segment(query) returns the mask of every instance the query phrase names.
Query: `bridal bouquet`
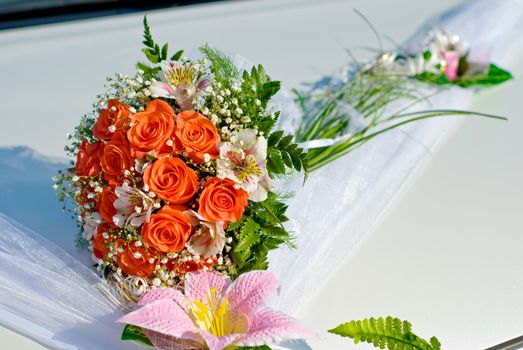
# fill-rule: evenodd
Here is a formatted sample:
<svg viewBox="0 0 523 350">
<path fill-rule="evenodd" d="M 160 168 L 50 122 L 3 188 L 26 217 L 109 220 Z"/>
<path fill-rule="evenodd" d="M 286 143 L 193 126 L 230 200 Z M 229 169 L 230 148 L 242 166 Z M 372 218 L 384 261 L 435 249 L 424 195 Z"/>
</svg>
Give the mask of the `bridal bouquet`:
<svg viewBox="0 0 523 350">
<path fill-rule="evenodd" d="M 276 278 L 266 270 L 268 252 L 284 245 L 294 247 L 293 237 L 285 225 L 288 195 L 275 190 L 271 179 L 318 169 L 378 135 L 410 122 L 442 115 L 461 114 L 483 114 L 453 110 L 429 110 L 390 114 L 389 104 L 399 99 L 418 101 L 423 99 L 404 88 L 414 80 L 421 84 L 492 85 L 509 79 L 511 75 L 496 66 L 473 65 L 456 42 L 441 33 L 418 53 L 382 53 L 373 63 L 350 70 L 344 78 L 312 92 L 297 95 L 304 114 L 294 135 L 277 129 L 280 110 L 271 107 L 271 99 L 280 91 L 280 83 L 271 79 L 261 65 L 243 71 L 223 52 L 205 45 L 194 59 L 185 57 L 183 49 L 170 55 L 168 45 L 155 44 L 145 18 L 144 53 L 148 61 L 137 63 L 137 72 L 131 76 L 118 74 L 108 80 L 108 90 L 98 96 L 92 112 L 84 116 L 69 139 L 66 151 L 75 160 L 74 167 L 57 174 L 55 186 L 63 203 L 70 197 L 79 228 L 78 244 L 87 245 L 108 289 L 107 295 L 130 312 L 119 321 L 126 324 L 122 338 L 165 349 L 211 349 L 259 347 L 263 349 L 282 340 L 308 336 L 310 332 L 290 317 L 264 307 L 265 296 L 279 288 Z M 348 328 L 354 337 L 356 323 Z M 378 332 L 393 331 L 376 326 Z"/>
<path fill-rule="evenodd" d="M 267 291 L 275 289 L 275 283 L 269 272 L 244 272 L 267 269 L 267 252 L 284 244 L 292 246 L 292 236 L 284 227 L 286 206 L 272 189 L 271 178 L 293 171 L 307 171 L 306 153 L 292 141 L 293 136 L 273 129 L 280 113 L 267 105 L 280 88 L 280 82 L 271 80 L 261 65 L 241 72 L 226 55 L 208 46 L 200 47 L 201 57 L 193 60 L 184 57 L 182 50 L 168 57 L 168 45 L 161 47 L 154 43 L 145 19 L 145 54 L 152 65 L 141 63 L 134 77 L 118 75 L 110 80 L 109 91 L 98 96 L 93 113 L 84 116 L 71 138 L 67 151 L 76 158 L 75 167 L 57 178 L 64 197 L 73 197 L 82 240 L 87 242 L 97 266 L 121 303 L 150 303 L 159 307 L 155 299 L 183 298 L 184 308 L 168 305 L 162 310 L 190 317 L 198 326 L 192 326 L 193 334 L 182 342 L 207 344 L 211 349 L 220 349 L 227 345 L 262 345 L 279 337 L 274 332 L 286 334 L 295 329 L 299 336 L 301 328 L 282 315 L 264 310 L 258 313 L 258 306 Z M 185 329 L 182 333 L 158 326 L 151 328 L 181 337 L 191 330 Z M 157 347 L 166 348 L 165 341 L 148 332 Z M 235 283 L 229 286 L 229 278 L 237 278 Z M 185 290 L 185 297 L 176 290 Z M 250 336 L 239 336 L 248 331 Z M 219 338 L 219 345 L 212 345 Z"/>
</svg>

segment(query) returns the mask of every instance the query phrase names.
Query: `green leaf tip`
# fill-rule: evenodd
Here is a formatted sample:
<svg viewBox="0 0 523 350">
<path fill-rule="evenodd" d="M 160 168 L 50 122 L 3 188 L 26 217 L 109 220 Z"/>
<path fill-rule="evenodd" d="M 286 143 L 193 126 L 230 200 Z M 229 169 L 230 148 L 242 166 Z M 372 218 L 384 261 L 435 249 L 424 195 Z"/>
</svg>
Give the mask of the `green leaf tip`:
<svg viewBox="0 0 523 350">
<path fill-rule="evenodd" d="M 138 344 L 148 346 L 153 346 L 152 342 L 149 340 L 141 328 L 139 327 L 127 324 L 124 328 L 121 337 L 122 340 L 125 340 L 132 341 Z"/>
</svg>

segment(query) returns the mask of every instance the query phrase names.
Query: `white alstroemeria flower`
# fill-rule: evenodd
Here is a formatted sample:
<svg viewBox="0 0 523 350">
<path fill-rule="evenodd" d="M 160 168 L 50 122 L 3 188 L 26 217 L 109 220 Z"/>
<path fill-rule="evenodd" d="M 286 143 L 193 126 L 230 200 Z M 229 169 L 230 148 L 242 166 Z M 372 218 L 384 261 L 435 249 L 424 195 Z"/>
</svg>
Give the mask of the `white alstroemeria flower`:
<svg viewBox="0 0 523 350">
<path fill-rule="evenodd" d="M 135 165 L 134 167 L 136 171 L 140 174 L 144 174 L 143 173 L 148 166 L 151 165 L 152 162 L 145 159 L 140 158 L 136 158 L 135 161 Z"/>
<path fill-rule="evenodd" d="M 191 219 L 191 223 L 195 230 L 188 242 L 186 244 L 187 250 L 193 254 L 197 254 L 204 258 L 207 258 L 222 253 L 226 240 L 223 222 L 210 222 L 194 211 L 190 210 L 183 213 Z"/>
<path fill-rule="evenodd" d="M 159 74 L 161 81 L 152 83 L 149 87 L 151 94 L 155 96 L 174 99 L 182 110 L 189 110 L 194 108 L 193 105 L 195 101 L 202 97 L 210 81 L 208 76 L 201 77 L 196 65 L 189 62 L 185 63 L 180 61 L 163 61 L 160 63 L 162 71 Z"/>
<path fill-rule="evenodd" d="M 89 240 L 96 234 L 98 226 L 101 222 L 101 218 L 99 214 L 100 213 L 95 212 L 87 214 L 84 218 L 84 222 L 82 236 L 84 239 Z"/>
<path fill-rule="evenodd" d="M 267 155 L 267 140 L 262 136 L 257 136 L 256 130 L 250 129 L 244 129 L 237 133 L 233 142 L 224 142 L 219 145 L 220 152 L 220 156 L 217 160 L 217 175 L 221 178 L 228 178 L 236 182 L 240 188 L 249 193 L 249 199 L 258 202 L 264 201 L 267 197 L 270 185 L 270 180 L 266 169 Z"/>
<path fill-rule="evenodd" d="M 118 198 L 113 205 L 117 210 L 117 214 L 113 216 L 113 221 L 119 228 L 129 224 L 136 227 L 141 226 L 144 222 L 148 222 L 154 208 L 155 201 L 144 192 L 136 188 L 128 186 L 125 182 L 123 186 L 115 188 L 115 193 Z"/>
</svg>

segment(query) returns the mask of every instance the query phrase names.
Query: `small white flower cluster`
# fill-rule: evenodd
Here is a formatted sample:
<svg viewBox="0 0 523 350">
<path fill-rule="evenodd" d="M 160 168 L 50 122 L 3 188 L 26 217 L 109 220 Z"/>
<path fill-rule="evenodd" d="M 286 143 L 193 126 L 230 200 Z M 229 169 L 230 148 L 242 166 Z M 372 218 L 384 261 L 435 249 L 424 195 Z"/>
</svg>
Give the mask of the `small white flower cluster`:
<svg viewBox="0 0 523 350">
<path fill-rule="evenodd" d="M 220 82 L 215 81 L 205 89 L 208 97 L 207 102 L 200 112 L 207 117 L 218 127 L 223 141 L 231 140 L 239 132 L 252 122 L 252 117 L 246 114 L 242 108 L 239 98 L 242 94 L 241 85 L 242 87 L 242 80 L 234 80 L 234 84 L 231 84 L 231 88 L 224 87 Z M 261 101 L 257 99 L 253 102 L 257 108 L 259 113 L 264 113 L 264 109 L 261 105 Z"/>
</svg>

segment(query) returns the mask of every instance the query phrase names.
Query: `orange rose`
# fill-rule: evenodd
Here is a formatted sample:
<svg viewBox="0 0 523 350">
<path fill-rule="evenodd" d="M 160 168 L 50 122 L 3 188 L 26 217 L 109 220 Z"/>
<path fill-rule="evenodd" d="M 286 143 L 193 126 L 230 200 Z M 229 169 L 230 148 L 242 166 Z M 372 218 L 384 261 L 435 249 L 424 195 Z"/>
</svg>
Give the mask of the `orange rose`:
<svg viewBox="0 0 523 350">
<path fill-rule="evenodd" d="M 124 132 L 122 131 L 117 131 L 113 136 L 110 142 L 106 144 L 101 161 L 101 166 L 103 170 L 105 179 L 109 181 L 113 185 L 117 183 L 124 176 L 124 171 L 130 169 L 132 164 L 132 160 L 129 149 L 129 143 Z"/>
<path fill-rule="evenodd" d="M 130 128 L 127 132 L 127 137 L 131 144 L 131 154 L 135 157 L 143 158 L 148 152 L 153 152 L 157 155 L 166 155 L 174 152 L 174 133 L 175 127 L 174 112 L 167 102 L 158 99 L 149 103 L 144 112 L 133 114 Z M 168 140 L 173 142 L 171 146 L 168 145 Z"/>
<path fill-rule="evenodd" d="M 121 253 L 119 253 L 117 263 L 120 268 L 126 273 L 130 275 L 146 278 L 151 276 L 154 271 L 155 263 L 152 263 L 148 260 L 152 257 L 147 250 L 143 246 L 137 247 L 133 244 L 128 244 L 125 242 L 120 242 L 119 246 L 125 250 Z"/>
<path fill-rule="evenodd" d="M 97 205 L 97 209 L 100 216 L 103 220 L 113 228 L 118 228 L 113 221 L 113 216 L 116 215 L 117 211 L 113 204 L 118 197 L 111 189 L 105 188 L 100 195 L 98 199 Z"/>
<path fill-rule="evenodd" d="M 97 226 L 97 234 L 93 236 L 92 243 L 94 256 L 99 259 L 104 259 L 106 255 L 108 252 L 108 248 L 105 244 L 105 240 L 103 237 L 103 233 L 105 232 L 109 233 L 110 226 L 107 223 L 103 223 Z"/>
<path fill-rule="evenodd" d="M 234 187 L 235 183 L 229 179 L 221 179 L 214 177 L 207 182 L 203 190 L 199 199 L 199 208 L 198 212 L 207 219 L 213 222 L 236 222 L 241 218 L 248 203 L 248 193 L 242 189 L 238 189 Z"/>
<path fill-rule="evenodd" d="M 108 101 L 108 108 L 101 110 L 98 118 L 94 125 L 92 130 L 94 136 L 98 139 L 102 140 L 106 140 L 110 139 L 115 131 L 123 128 L 129 121 L 129 107 L 123 104 L 117 100 L 112 99 Z M 110 131 L 111 127 L 114 127 L 114 130 Z"/>
<path fill-rule="evenodd" d="M 163 158 L 157 160 L 145 170 L 143 177 L 144 183 L 161 198 L 173 204 L 181 204 L 190 201 L 198 190 L 198 177 L 194 171 L 190 168 L 179 158 Z"/>
<path fill-rule="evenodd" d="M 102 170 L 100 162 L 103 154 L 104 146 L 104 142 L 96 142 L 90 145 L 85 139 L 81 145 L 79 149 L 77 154 L 76 169 L 76 174 L 79 176 L 95 176 L 99 174 Z"/>
<path fill-rule="evenodd" d="M 191 159 L 196 163 L 202 163 L 206 153 L 213 159 L 219 156 L 218 144 L 220 141 L 220 136 L 214 124 L 207 118 L 199 113 L 191 110 L 179 112 L 177 119 L 177 125 L 176 134 L 177 138 Z"/>
<path fill-rule="evenodd" d="M 151 215 L 149 222 L 144 224 L 142 228 L 142 234 L 144 241 L 157 250 L 165 253 L 181 251 L 185 246 L 185 244 L 191 233 L 192 229 L 189 218 L 183 214 L 183 209 L 178 206 L 166 205 L 155 214 Z"/>
</svg>

